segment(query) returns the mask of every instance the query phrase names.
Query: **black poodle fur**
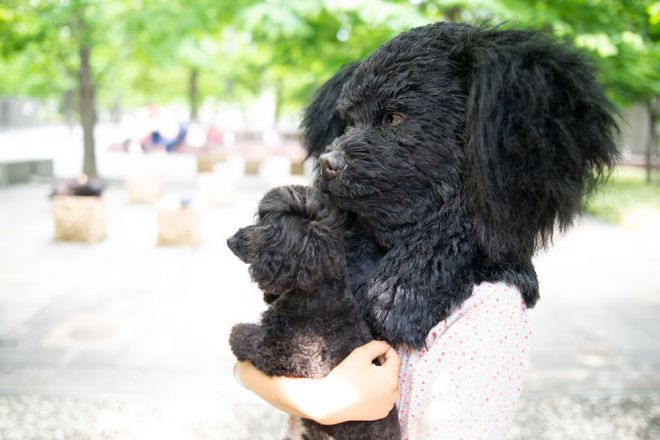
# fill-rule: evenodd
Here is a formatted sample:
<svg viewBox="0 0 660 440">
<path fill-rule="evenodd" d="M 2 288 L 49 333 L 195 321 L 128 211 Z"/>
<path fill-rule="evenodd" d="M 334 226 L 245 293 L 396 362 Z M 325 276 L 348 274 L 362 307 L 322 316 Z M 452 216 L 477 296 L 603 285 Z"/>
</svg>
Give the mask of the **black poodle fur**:
<svg viewBox="0 0 660 440">
<path fill-rule="evenodd" d="M 228 240 L 228 246 L 242 260 L 250 265 L 249 271 L 253 280 L 258 284 L 270 306 L 263 314 L 261 324 L 238 324 L 231 330 L 230 343 L 233 352 L 240 361 L 249 361 L 257 368 L 269 376 L 280 376 L 318 378 L 324 377 L 354 349 L 372 339 L 368 326 L 359 314 L 356 303 L 346 284 L 346 267 L 344 233 L 345 217 L 314 189 L 299 186 L 275 188 L 266 194 L 259 205 L 256 224 L 241 229 Z M 400 433 L 396 412 L 394 408 L 385 419 L 374 422 L 350 422 L 327 426 L 303 418 L 306 439 L 399 439 Z"/>
<path fill-rule="evenodd" d="M 593 67 L 580 53 L 540 33 L 447 23 L 437 23 L 407 31 L 387 42 L 364 60 L 345 67 L 320 89 L 303 117 L 303 140 L 310 154 L 319 157 L 320 171 L 316 184 L 339 207 L 347 212 L 349 282 L 362 312 L 377 337 L 422 348 L 427 332 L 469 296 L 474 284 L 486 281 L 503 281 L 518 286 L 529 308 L 538 300 L 538 285 L 531 257 L 541 247 L 548 244 L 555 229 L 566 230 L 580 210 L 582 200 L 616 163 L 618 129 L 612 115 L 614 110 L 595 79 Z"/>
</svg>

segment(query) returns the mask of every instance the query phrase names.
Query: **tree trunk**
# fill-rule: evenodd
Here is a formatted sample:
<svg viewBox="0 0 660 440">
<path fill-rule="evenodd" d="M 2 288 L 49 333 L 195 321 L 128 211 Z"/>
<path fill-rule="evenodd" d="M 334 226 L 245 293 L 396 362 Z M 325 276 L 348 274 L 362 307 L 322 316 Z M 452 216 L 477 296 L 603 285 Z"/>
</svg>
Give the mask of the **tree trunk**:
<svg viewBox="0 0 660 440">
<path fill-rule="evenodd" d="M 115 98 L 113 103 L 110 109 L 110 113 L 112 121 L 115 125 L 119 126 L 121 123 L 123 114 L 122 103 L 121 95 L 117 95 Z"/>
<path fill-rule="evenodd" d="M 279 120 L 280 119 L 282 110 L 283 102 L 283 86 L 281 81 L 275 81 L 275 102 L 274 117 L 275 121 L 274 122 L 277 128 Z"/>
<path fill-rule="evenodd" d="M 657 146 L 656 123 L 658 115 L 658 99 L 654 98 L 647 103 L 647 111 L 649 119 L 649 125 L 645 155 L 646 182 L 650 183 L 652 179 L 652 174 L 654 166 L 653 162 L 654 158 L 657 154 Z"/>
<path fill-rule="evenodd" d="M 79 72 L 80 115 L 83 132 L 84 155 L 83 166 L 83 172 L 90 177 L 97 177 L 97 173 L 95 153 L 95 144 L 94 131 L 96 120 L 94 89 L 91 68 L 91 47 L 87 44 L 81 43 L 79 50 L 80 61 Z"/>
<path fill-rule="evenodd" d="M 189 84 L 189 94 L 190 116 L 190 121 L 192 122 L 197 121 L 198 113 L 198 102 L 199 98 L 198 89 L 198 83 L 199 71 L 194 67 L 190 69 Z"/>
<path fill-rule="evenodd" d="M 65 122 L 69 131 L 69 134 L 73 133 L 74 127 L 75 106 L 74 102 L 74 98 L 75 89 L 71 89 L 64 92 L 63 97 L 62 108 Z"/>
<path fill-rule="evenodd" d="M 443 14 L 448 22 L 457 22 L 460 17 L 460 15 L 462 11 L 462 7 L 460 6 L 452 6 L 445 10 Z"/>
</svg>

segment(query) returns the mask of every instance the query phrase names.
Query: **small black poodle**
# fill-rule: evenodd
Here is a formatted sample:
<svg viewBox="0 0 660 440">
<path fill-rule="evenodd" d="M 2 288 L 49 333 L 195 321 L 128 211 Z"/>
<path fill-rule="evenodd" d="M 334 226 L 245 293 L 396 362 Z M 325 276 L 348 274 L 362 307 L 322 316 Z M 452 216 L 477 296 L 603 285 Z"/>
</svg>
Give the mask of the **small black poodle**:
<svg viewBox="0 0 660 440">
<path fill-rule="evenodd" d="M 325 376 L 357 347 L 366 343 L 372 339 L 368 326 L 360 315 L 354 298 L 347 288 L 344 231 L 345 217 L 317 191 L 303 186 L 287 186 L 273 189 L 264 196 L 259 205 L 256 224 L 241 229 L 227 241 L 229 248 L 243 261 L 248 264 L 251 277 L 263 292 L 265 301 L 271 305 L 263 314 L 261 324 L 239 324 L 233 327 L 230 337 L 231 349 L 240 361 L 249 361 L 259 370 L 270 376 L 320 378 Z M 385 419 L 373 422 L 349 422 L 328 426 L 303 418 L 304 439 L 399 439 L 400 433 L 396 412 L 394 408 Z"/>
<path fill-rule="evenodd" d="M 503 281 L 517 286 L 529 308 L 538 300 L 538 285 L 532 261 L 534 253 L 549 242 L 554 231 L 568 228 L 581 207 L 581 201 L 616 163 L 618 129 L 612 115 L 614 110 L 595 79 L 594 70 L 580 53 L 540 33 L 448 23 L 438 23 L 406 31 L 384 44 L 363 61 L 347 65 L 319 90 L 303 117 L 303 140 L 310 154 L 319 157 L 320 170 L 316 186 L 347 214 L 348 279 L 361 311 L 377 337 L 421 349 L 430 329 L 444 319 L 471 294 L 474 285 L 488 281 Z"/>
</svg>

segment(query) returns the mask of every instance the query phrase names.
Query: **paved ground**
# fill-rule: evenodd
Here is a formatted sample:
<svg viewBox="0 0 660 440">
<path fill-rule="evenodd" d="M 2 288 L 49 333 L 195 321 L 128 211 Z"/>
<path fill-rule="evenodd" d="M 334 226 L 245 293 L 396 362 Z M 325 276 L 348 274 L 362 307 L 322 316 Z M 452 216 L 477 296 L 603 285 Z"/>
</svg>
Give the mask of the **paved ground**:
<svg viewBox="0 0 660 440">
<path fill-rule="evenodd" d="M 229 208 L 205 207 L 203 244 L 196 249 L 156 247 L 156 215 L 153 206 L 128 204 L 122 188 L 113 186 L 105 195 L 109 206 L 108 239 L 93 245 L 54 242 L 47 185 L 18 186 L 0 189 L 0 439 L 198 439 L 251 440 L 272 439 L 283 417 L 238 386 L 231 376 L 232 357 L 225 340 L 233 322 L 256 320 L 263 306 L 256 288 L 250 284 L 246 269 L 225 247 L 224 241 L 238 226 L 249 223 L 258 199 L 269 184 L 258 178 L 241 179 L 239 201 Z M 629 231 L 586 219 L 536 260 L 542 287 L 542 299 L 532 314 L 534 330 L 531 368 L 511 439 L 660 439 L 660 261 L 659 231 Z M 195 184 L 168 188 L 174 194 L 195 194 Z"/>
</svg>

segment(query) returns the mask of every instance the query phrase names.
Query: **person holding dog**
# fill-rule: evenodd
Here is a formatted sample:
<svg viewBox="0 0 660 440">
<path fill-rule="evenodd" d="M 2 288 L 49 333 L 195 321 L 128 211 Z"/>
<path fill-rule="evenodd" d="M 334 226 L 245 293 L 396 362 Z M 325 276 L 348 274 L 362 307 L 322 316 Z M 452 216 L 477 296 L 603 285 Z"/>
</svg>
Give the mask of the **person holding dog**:
<svg viewBox="0 0 660 440">
<path fill-rule="evenodd" d="M 245 386 L 275 406 L 292 414 L 284 439 L 300 439 L 299 415 L 329 424 L 352 420 L 373 420 L 384 416 L 396 404 L 403 439 L 502 439 L 511 426 L 529 362 L 530 325 L 527 312 L 539 299 L 538 283 L 531 257 L 550 242 L 555 230 L 567 230 L 581 210 L 581 201 L 604 179 L 618 160 L 616 113 L 597 82 L 590 62 L 579 52 L 539 32 L 473 26 L 455 23 L 437 23 L 409 30 L 387 42 L 362 61 L 347 65 L 319 89 L 303 117 L 303 143 L 320 164 L 315 186 L 348 215 L 346 225 L 348 281 L 355 300 L 375 339 L 354 351 L 325 378 L 314 380 L 265 376 L 248 363 L 236 364 L 236 375 Z"/>
<path fill-rule="evenodd" d="M 235 367 L 235 374 L 240 383 L 280 410 L 296 416 L 311 419 L 323 424 L 333 424 L 354 420 L 373 421 L 385 417 L 396 403 L 402 430 L 402 438 L 418 439 L 503 438 L 512 423 L 516 405 L 528 365 L 530 329 L 525 305 L 517 289 L 503 284 L 481 284 L 458 311 L 431 331 L 427 348 L 420 350 L 400 348 L 398 353 L 389 343 L 374 340 L 356 349 L 324 379 L 269 377 L 247 362 L 238 362 Z M 300 429 L 297 417 L 291 417 L 289 421 L 285 438 L 295 438 Z"/>
</svg>

